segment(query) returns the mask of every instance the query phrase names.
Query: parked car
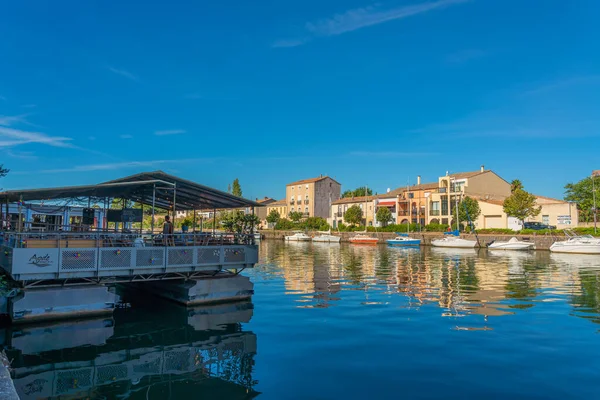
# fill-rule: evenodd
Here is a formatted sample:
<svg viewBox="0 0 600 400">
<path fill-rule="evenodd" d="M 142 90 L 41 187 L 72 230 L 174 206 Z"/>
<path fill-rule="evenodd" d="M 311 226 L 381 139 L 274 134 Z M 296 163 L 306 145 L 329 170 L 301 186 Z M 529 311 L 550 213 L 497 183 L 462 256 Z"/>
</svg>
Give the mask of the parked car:
<svg viewBox="0 0 600 400">
<path fill-rule="evenodd" d="M 524 222 L 524 229 L 539 230 L 555 230 L 557 226 L 554 226 L 546 224 L 539 222 Z"/>
</svg>

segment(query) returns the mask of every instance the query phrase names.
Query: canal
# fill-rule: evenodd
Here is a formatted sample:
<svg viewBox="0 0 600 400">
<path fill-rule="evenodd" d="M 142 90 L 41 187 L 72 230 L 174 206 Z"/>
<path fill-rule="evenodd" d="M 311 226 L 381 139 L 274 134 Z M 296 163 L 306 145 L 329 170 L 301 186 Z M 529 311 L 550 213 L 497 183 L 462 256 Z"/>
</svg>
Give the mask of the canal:
<svg viewBox="0 0 600 400">
<path fill-rule="evenodd" d="M 122 307 L 110 318 L 6 328 L 0 337 L 12 362 L 15 385 L 22 399 L 266 399 L 510 398 L 537 399 L 596 398 L 600 389 L 600 256 L 556 255 L 546 252 L 520 253 L 449 249 L 417 249 L 263 241 L 260 247 L 260 264 L 246 273 L 256 285 L 252 302 L 190 309 L 142 295 L 125 295 Z"/>
</svg>

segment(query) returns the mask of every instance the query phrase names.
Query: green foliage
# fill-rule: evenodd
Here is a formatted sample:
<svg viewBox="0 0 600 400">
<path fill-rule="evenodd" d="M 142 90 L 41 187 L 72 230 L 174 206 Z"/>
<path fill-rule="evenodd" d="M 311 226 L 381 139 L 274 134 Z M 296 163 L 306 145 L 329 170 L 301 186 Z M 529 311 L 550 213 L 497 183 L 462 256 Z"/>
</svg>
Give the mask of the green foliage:
<svg viewBox="0 0 600 400">
<path fill-rule="evenodd" d="M 460 223 L 468 222 L 470 217 L 470 221 L 476 221 L 481 213 L 480 207 L 478 201 L 470 197 L 466 196 L 459 204 L 458 216 Z"/>
<path fill-rule="evenodd" d="M 388 207 L 381 207 L 377 210 L 376 215 L 377 221 L 381 222 L 385 228 L 386 225 L 393 220 L 393 217 L 391 212 Z"/>
<path fill-rule="evenodd" d="M 235 196 L 242 197 L 242 190 L 238 178 L 235 178 L 232 185 L 232 194 Z"/>
<path fill-rule="evenodd" d="M 279 219 L 275 226 L 276 231 L 277 230 L 292 230 L 296 228 L 296 224 L 288 219 L 284 218 L 280 218 L 282 219 Z"/>
<path fill-rule="evenodd" d="M 276 230 L 300 230 L 325 231 L 330 229 L 330 227 L 326 220 L 320 217 L 309 217 L 302 221 L 292 221 L 288 219 L 284 218 L 280 218 L 276 224 L 275 227 Z"/>
<path fill-rule="evenodd" d="M 364 187 L 360 187 L 353 190 L 348 190 L 344 192 L 343 191 L 342 198 L 360 197 L 363 196 L 371 196 L 373 193 L 371 189 Z"/>
<path fill-rule="evenodd" d="M 593 201 L 593 189 L 595 188 L 597 207 L 600 202 L 600 177 L 587 177 L 576 183 L 570 183 L 565 186 L 565 200 L 577 203 L 577 206 L 579 210 L 579 220 L 583 222 L 589 222 L 593 221 L 593 210 L 594 206 Z"/>
<path fill-rule="evenodd" d="M 308 230 L 316 230 L 325 231 L 330 229 L 330 227 L 326 220 L 320 217 L 310 217 L 308 218 L 302 222 L 303 228 L 307 229 Z"/>
<path fill-rule="evenodd" d="M 303 215 L 301 212 L 295 211 L 293 211 L 289 213 L 288 217 L 294 222 L 298 222 L 302 219 Z"/>
<path fill-rule="evenodd" d="M 281 216 L 279 212 L 275 209 L 272 209 L 269 213 L 266 218 L 266 221 L 271 224 L 277 224 L 281 218 Z"/>
<path fill-rule="evenodd" d="M 536 197 L 522 189 L 517 189 L 504 201 L 503 208 L 504 212 L 509 216 L 511 216 L 523 221 L 527 218 L 538 216 L 541 211 L 541 206 L 537 206 Z"/>
<path fill-rule="evenodd" d="M 513 193 L 517 190 L 523 190 L 523 186 L 522 182 L 518 179 L 516 179 L 511 182 L 511 193 Z"/>
<path fill-rule="evenodd" d="M 3 166 L 3 164 L 0 164 L 0 178 L 5 177 L 10 171 L 9 169 L 5 169 Z M 1 188 L 0 190 L 2 190 Z"/>
<path fill-rule="evenodd" d="M 241 211 L 237 210 L 222 213 L 221 220 L 221 224 L 224 229 L 228 232 L 232 232 L 240 234 L 248 234 L 252 233 L 253 228 L 258 226 L 260 222 L 258 216 L 250 214 L 245 214 Z"/>
<path fill-rule="evenodd" d="M 363 214 L 362 210 L 358 205 L 354 205 L 347 209 L 344 215 L 344 221 L 349 224 L 354 225 L 358 225 L 362 222 Z"/>
<path fill-rule="evenodd" d="M 486 229 L 479 229 L 478 228 L 477 233 L 484 234 L 515 234 L 516 232 L 510 229 L 498 228 L 488 228 Z"/>
<path fill-rule="evenodd" d="M 407 233 L 407 224 L 405 223 L 403 224 L 393 224 L 382 227 L 377 228 L 373 227 L 368 227 L 367 230 L 369 232 L 390 232 Z M 408 225 L 409 232 L 417 232 L 424 231 L 423 227 L 416 223 L 412 223 Z"/>
<path fill-rule="evenodd" d="M 447 224 L 429 224 L 424 227 L 424 229 L 425 231 L 430 232 L 446 232 L 448 229 L 449 225 Z"/>
</svg>

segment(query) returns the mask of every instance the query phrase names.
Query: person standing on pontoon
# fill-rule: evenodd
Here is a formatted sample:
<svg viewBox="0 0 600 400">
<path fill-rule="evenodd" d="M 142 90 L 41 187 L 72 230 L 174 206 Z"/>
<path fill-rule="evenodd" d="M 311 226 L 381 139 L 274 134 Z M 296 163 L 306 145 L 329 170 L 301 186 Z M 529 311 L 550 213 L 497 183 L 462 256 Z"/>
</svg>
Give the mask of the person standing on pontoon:
<svg viewBox="0 0 600 400">
<path fill-rule="evenodd" d="M 165 221 L 163 227 L 163 238 L 165 246 L 174 246 L 174 237 L 173 239 L 174 228 L 172 223 L 170 220 L 170 216 L 166 215 L 168 216 L 165 216 Z"/>
</svg>

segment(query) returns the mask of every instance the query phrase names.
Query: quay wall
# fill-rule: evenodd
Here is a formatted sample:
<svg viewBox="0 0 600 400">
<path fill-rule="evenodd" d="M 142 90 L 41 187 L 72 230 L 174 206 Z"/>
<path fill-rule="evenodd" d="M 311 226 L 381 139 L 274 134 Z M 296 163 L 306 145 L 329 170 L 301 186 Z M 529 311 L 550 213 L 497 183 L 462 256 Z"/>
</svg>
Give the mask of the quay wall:
<svg viewBox="0 0 600 400">
<path fill-rule="evenodd" d="M 534 242 L 537 250 L 549 250 L 550 246 L 556 241 L 566 239 L 548 235 L 516 235 L 478 234 L 479 242 L 481 247 L 485 247 L 489 243 L 493 241 L 508 241 L 511 237 L 516 237 L 521 240 Z M 409 233 L 411 238 L 421 239 L 421 245 L 426 246 L 430 246 L 432 240 L 439 239 L 445 236 L 440 232 L 423 232 L 421 233 Z M 270 240 L 284 240 L 285 236 L 293 235 L 295 231 L 260 230 L 263 239 Z M 396 234 L 392 232 L 382 232 L 378 233 L 372 232 L 367 235 L 379 238 L 379 243 L 385 243 L 386 240 L 396 238 Z M 333 232 L 331 233 L 341 237 L 341 242 L 349 242 L 349 239 L 357 233 L 353 232 Z M 461 238 L 472 240 L 477 240 L 475 234 L 461 234 Z M 309 232 L 306 233 L 310 236 L 318 236 L 319 232 Z"/>
</svg>

